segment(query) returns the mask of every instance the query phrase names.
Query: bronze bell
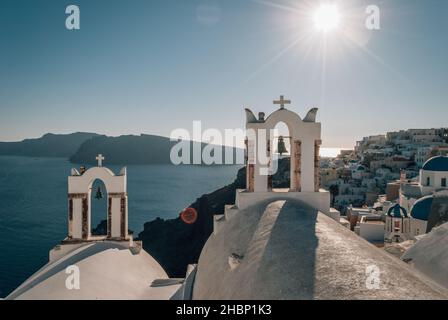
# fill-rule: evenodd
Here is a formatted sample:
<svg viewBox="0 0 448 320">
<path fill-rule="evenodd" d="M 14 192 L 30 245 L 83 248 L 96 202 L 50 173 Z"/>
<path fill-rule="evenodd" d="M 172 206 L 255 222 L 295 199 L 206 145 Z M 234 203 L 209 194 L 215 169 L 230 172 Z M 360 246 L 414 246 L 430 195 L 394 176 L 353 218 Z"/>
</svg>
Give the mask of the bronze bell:
<svg viewBox="0 0 448 320">
<path fill-rule="evenodd" d="M 285 144 L 284 139 L 281 135 L 278 139 L 277 153 L 281 155 L 280 156 L 285 153 L 288 153 L 288 149 L 287 151 Z"/>
<path fill-rule="evenodd" d="M 100 187 L 98 187 L 96 193 L 95 197 L 98 201 L 99 200 L 103 198 L 103 195 Z"/>
</svg>

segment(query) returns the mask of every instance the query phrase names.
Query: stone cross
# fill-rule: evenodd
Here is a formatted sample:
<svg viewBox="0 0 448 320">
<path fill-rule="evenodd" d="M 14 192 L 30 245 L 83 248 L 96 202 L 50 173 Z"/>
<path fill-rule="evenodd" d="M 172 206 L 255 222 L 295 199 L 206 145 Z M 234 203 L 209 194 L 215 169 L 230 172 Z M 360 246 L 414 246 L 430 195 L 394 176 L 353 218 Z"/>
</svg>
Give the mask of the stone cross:
<svg viewBox="0 0 448 320">
<path fill-rule="evenodd" d="M 96 158 L 96 159 L 98 162 L 98 167 L 102 167 L 102 161 L 105 160 L 105 156 L 104 158 L 102 154 L 99 154 Z"/>
<path fill-rule="evenodd" d="M 283 95 L 281 95 L 280 98 L 280 100 L 274 100 L 273 103 L 279 105 L 280 105 L 280 109 L 284 109 L 286 103 L 287 104 L 291 104 L 291 100 L 285 100 Z"/>
</svg>

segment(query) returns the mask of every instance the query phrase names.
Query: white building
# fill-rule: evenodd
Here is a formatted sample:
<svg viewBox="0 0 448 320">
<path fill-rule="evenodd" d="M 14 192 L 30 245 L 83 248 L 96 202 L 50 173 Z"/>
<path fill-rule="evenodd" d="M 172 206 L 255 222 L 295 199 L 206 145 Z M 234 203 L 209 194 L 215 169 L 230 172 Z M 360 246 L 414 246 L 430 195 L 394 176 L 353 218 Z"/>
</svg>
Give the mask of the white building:
<svg viewBox="0 0 448 320">
<path fill-rule="evenodd" d="M 422 197 L 433 194 L 442 190 L 448 190 L 448 156 L 437 156 L 430 159 L 425 163 L 420 171 L 417 182 L 412 180 L 402 183 L 400 190 L 400 205 L 410 211 L 416 200 Z"/>
<path fill-rule="evenodd" d="M 448 157 L 444 156 L 438 156 L 432 158 L 426 162 L 423 166 L 421 170 L 420 177 L 420 184 L 422 188 L 422 194 L 425 195 L 433 193 L 435 190 L 444 189 L 448 188 L 447 180 L 448 182 Z"/>
<path fill-rule="evenodd" d="M 355 232 L 355 228 L 360 225 L 359 224 L 363 217 L 368 216 L 370 216 L 374 214 L 373 210 L 367 207 L 358 208 L 351 205 L 347 206 L 347 210 L 346 214 L 347 218 L 350 223 L 350 229 Z"/>
<path fill-rule="evenodd" d="M 375 172 L 376 177 L 377 177 L 381 179 L 389 179 L 390 181 L 390 177 L 392 173 L 391 169 L 387 168 L 380 167 L 382 168 L 378 168 Z"/>
<path fill-rule="evenodd" d="M 425 145 L 427 146 L 422 146 L 418 147 L 415 156 L 415 161 L 419 168 L 422 168 L 425 163 L 429 158 L 430 154 L 434 147 L 433 146 Z"/>
<path fill-rule="evenodd" d="M 388 132 L 386 136 L 387 137 L 387 141 L 391 143 L 398 144 L 406 143 L 411 141 L 411 137 L 408 131 L 406 130 L 399 130 L 401 131 L 393 132 Z"/>
<path fill-rule="evenodd" d="M 373 190 L 377 185 L 377 179 L 373 178 L 366 178 L 361 181 L 361 186 L 365 188 L 367 189 L 365 190 Z"/>
<path fill-rule="evenodd" d="M 397 204 L 388 210 L 386 217 L 385 232 L 384 236 L 385 242 L 402 242 L 410 239 L 411 229 L 410 223 L 410 218 L 406 210 L 398 204 Z"/>
<path fill-rule="evenodd" d="M 439 129 L 409 129 L 408 131 L 410 135 L 413 142 L 416 143 L 424 143 L 437 142 L 441 142 L 442 138 L 439 133 Z"/>
<path fill-rule="evenodd" d="M 359 165 L 354 169 L 352 171 L 352 178 L 356 180 L 362 180 L 370 177 L 370 174 L 365 166 L 361 165 Z"/>
<path fill-rule="evenodd" d="M 444 156 L 436 156 L 426 161 L 421 170 L 417 181 L 413 180 L 409 180 L 401 183 L 400 192 L 400 205 L 410 212 L 411 224 L 411 236 L 414 237 L 430 232 L 432 228 L 445 219 L 444 217 L 448 209 L 448 187 L 447 183 L 448 177 L 448 157 Z"/>
<path fill-rule="evenodd" d="M 347 206 L 351 204 L 360 205 L 364 204 L 365 200 L 365 196 L 361 194 L 339 194 L 334 198 L 334 202 L 336 206 Z"/>
<path fill-rule="evenodd" d="M 368 215 L 363 215 L 359 223 L 359 236 L 365 239 L 370 242 L 375 243 L 381 243 L 384 241 L 385 229 L 385 223 L 380 215 L 374 214 Z"/>
</svg>

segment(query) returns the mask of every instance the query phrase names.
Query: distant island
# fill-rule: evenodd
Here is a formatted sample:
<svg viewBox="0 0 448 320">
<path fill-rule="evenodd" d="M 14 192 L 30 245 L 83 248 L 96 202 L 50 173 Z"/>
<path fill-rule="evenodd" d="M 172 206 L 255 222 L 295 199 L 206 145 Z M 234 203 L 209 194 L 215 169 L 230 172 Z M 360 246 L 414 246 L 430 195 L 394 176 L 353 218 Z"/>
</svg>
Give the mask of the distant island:
<svg viewBox="0 0 448 320">
<path fill-rule="evenodd" d="M 153 135 L 124 135 L 117 137 L 110 137 L 93 133 L 85 133 L 80 132 L 69 134 L 46 134 L 40 138 L 32 139 L 28 139 L 18 142 L 0 142 L 0 155 L 39 157 L 61 157 L 69 159 L 71 163 L 82 164 L 96 164 L 95 156 L 101 153 L 106 157 L 107 163 L 111 165 L 154 164 L 171 164 L 170 155 L 171 149 L 178 142 L 169 140 L 170 138 Z M 241 149 L 220 146 L 223 156 L 228 152 L 232 152 L 235 159 L 237 150 L 242 151 Z M 196 142 L 190 142 L 190 147 L 192 151 L 194 145 L 200 144 L 201 151 L 207 144 Z"/>
<path fill-rule="evenodd" d="M 48 133 L 39 138 L 33 139 L 28 139 L 18 142 L 0 142 L 0 155 L 22 156 L 37 157 L 53 157 L 70 158 L 81 146 L 81 145 L 92 138 L 100 136 L 98 134 L 92 133 L 76 132 L 78 133 L 66 134 L 56 134 Z"/>
<path fill-rule="evenodd" d="M 83 164 L 96 164 L 95 156 L 100 153 L 106 157 L 107 164 L 118 164 L 122 165 L 131 164 L 170 164 L 170 150 L 176 143 L 165 137 L 150 135 L 142 135 L 138 136 L 132 135 L 122 135 L 124 136 L 114 137 L 101 136 L 85 141 L 76 152 L 69 159 L 72 163 Z"/>
</svg>

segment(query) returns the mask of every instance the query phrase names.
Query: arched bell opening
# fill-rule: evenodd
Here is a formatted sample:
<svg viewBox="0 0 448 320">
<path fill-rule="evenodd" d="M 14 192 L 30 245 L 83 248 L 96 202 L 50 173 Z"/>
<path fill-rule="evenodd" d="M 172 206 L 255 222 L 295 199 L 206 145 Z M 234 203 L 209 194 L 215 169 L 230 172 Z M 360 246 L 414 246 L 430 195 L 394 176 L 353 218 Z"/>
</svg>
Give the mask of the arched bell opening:
<svg viewBox="0 0 448 320">
<path fill-rule="evenodd" d="M 291 189 L 291 179 L 292 165 L 291 161 L 292 141 L 290 130 L 287 124 L 281 121 L 276 124 L 276 125 L 271 136 L 272 141 L 268 145 L 268 150 L 272 164 L 271 165 L 272 171 L 268 178 L 268 190 L 277 189 Z"/>
<path fill-rule="evenodd" d="M 108 198 L 109 200 L 107 189 L 104 182 L 100 179 L 95 179 L 92 183 L 89 190 L 90 211 L 89 236 L 92 237 L 108 237 L 109 224 L 108 217 L 109 207 Z"/>
</svg>

